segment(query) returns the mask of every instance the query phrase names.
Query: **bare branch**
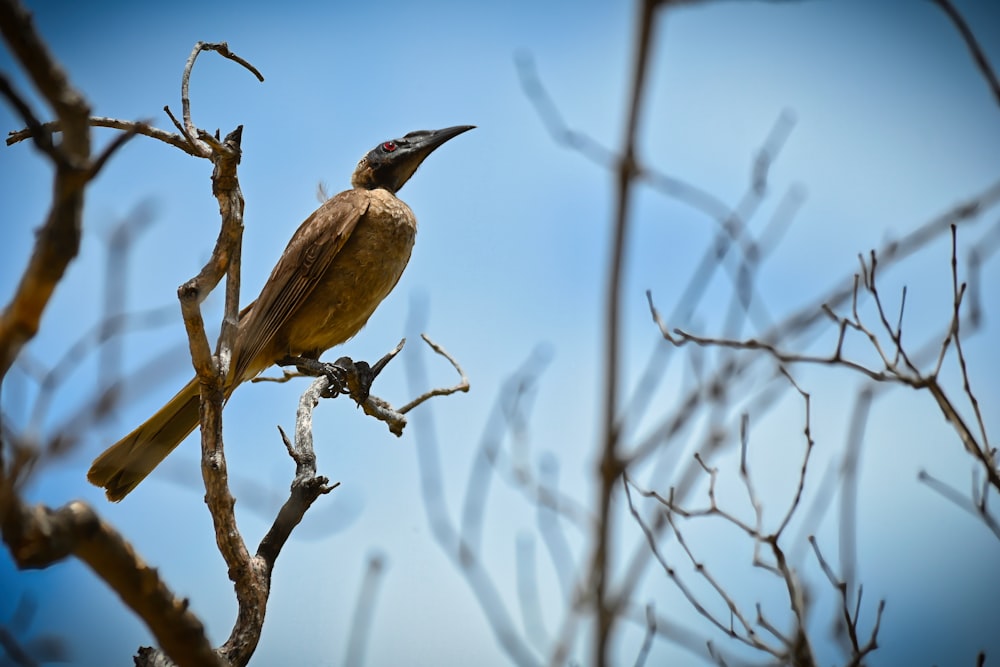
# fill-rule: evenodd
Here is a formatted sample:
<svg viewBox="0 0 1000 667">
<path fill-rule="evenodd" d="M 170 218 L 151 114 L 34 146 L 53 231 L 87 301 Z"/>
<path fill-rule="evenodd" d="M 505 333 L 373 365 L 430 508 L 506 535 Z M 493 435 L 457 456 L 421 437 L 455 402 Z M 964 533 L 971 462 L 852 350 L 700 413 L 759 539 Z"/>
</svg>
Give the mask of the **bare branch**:
<svg viewBox="0 0 1000 667">
<path fill-rule="evenodd" d="M 202 157 L 183 136 L 165 131 L 149 125 L 147 121 L 135 121 L 104 117 L 90 117 L 88 121 L 90 126 L 114 129 L 155 139 L 177 148 L 195 157 Z M 10 132 L 6 140 L 7 145 L 13 145 L 31 137 L 37 141 L 37 137 L 50 133 L 61 131 L 61 123 L 57 120 L 42 124 L 33 129 L 29 123 L 26 129 Z"/>
<path fill-rule="evenodd" d="M 195 45 L 187 60 L 182 78 L 181 94 L 183 125 L 181 125 L 171 116 L 177 126 L 181 129 L 183 134 L 193 146 L 198 146 L 196 138 L 205 141 L 205 133 L 196 127 L 192 120 L 189 90 L 190 78 L 195 63 L 201 51 L 214 51 L 226 58 L 236 62 L 254 74 L 258 81 L 263 82 L 263 77 L 259 71 L 242 58 L 230 52 L 226 42 L 216 43 L 198 41 Z M 208 147 L 199 147 L 202 153 L 202 157 L 209 157 L 210 153 Z"/>
<path fill-rule="evenodd" d="M 838 591 L 841 599 L 841 613 L 844 626 L 847 631 L 851 650 L 851 660 L 848 664 L 853 666 L 860 665 L 865 656 L 877 648 L 877 638 L 885 605 L 885 600 L 881 600 L 877 608 L 876 619 L 868 639 L 864 644 L 861 643 L 858 632 L 858 628 L 862 590 L 859 585 L 857 601 L 853 608 L 849 603 L 849 588 L 848 583 L 838 577 L 821 553 L 817 540 L 813 536 L 809 536 L 809 540 L 821 569 L 834 589 Z"/>
<path fill-rule="evenodd" d="M 432 535 L 442 550 L 462 574 L 485 616 L 499 645 L 514 662 L 520 665 L 538 665 L 540 660 L 518 632 L 496 584 L 491 577 L 478 553 L 463 541 L 448 512 L 442 480 L 442 466 L 432 419 L 415 420 L 418 464 L 423 503 Z M 412 393 L 428 384 L 423 355 L 406 355 L 408 384 Z"/>
<path fill-rule="evenodd" d="M 786 369 L 782 367 L 781 372 L 804 400 L 804 422 L 803 433 L 805 441 L 804 455 L 798 478 L 798 483 L 794 497 L 784 517 L 773 535 L 775 541 L 782 535 L 800 504 L 804 490 L 806 477 L 811 455 L 816 443 L 812 437 L 811 416 L 811 395 L 802 389 Z"/>
<path fill-rule="evenodd" d="M 678 574 L 675 567 L 669 564 L 658 545 L 655 533 L 642 518 L 633 502 L 630 489 L 632 483 L 623 479 L 625 496 L 630 513 L 646 537 L 648 547 L 668 578 L 675 584 L 694 610 L 727 636 L 749 646 L 763 650 L 777 657 L 781 652 L 761 641 L 753 627 L 741 613 L 737 605 L 715 578 L 708 572 L 703 563 L 697 560 L 673 519 L 673 512 L 668 510 L 664 517 L 671 527 L 680 545 L 688 557 L 696 573 L 703 577 L 715 591 L 718 596 L 725 604 L 731 615 L 728 623 L 710 611 Z M 733 619 L 739 620 L 741 628 L 737 629 L 733 623 Z"/>
<path fill-rule="evenodd" d="M 329 386 L 327 377 L 318 377 L 301 395 L 297 412 L 294 443 L 290 441 L 279 425 L 278 430 L 289 454 L 297 466 L 289 497 L 284 503 L 267 534 L 263 538 L 257 550 L 257 556 L 263 560 L 267 569 L 272 570 L 277 557 L 295 526 L 299 524 L 309 508 L 319 497 L 332 491 L 339 483 L 330 486 L 327 477 L 317 475 L 316 458 L 313 446 L 312 413 Z"/>
<path fill-rule="evenodd" d="M 449 388 L 437 388 L 429 390 L 411 401 L 398 410 L 400 414 L 405 414 L 422 403 L 433 397 L 449 395 L 458 392 L 469 392 L 470 386 L 467 376 L 458 363 L 443 347 L 433 341 L 425 334 L 421 334 L 422 339 L 438 354 L 448 360 L 460 377 L 460 381 L 455 385 Z"/>
<path fill-rule="evenodd" d="M 986 456 L 986 464 L 990 467 L 996 467 L 996 459 L 990 444 L 979 402 L 971 386 L 968 371 L 968 367 L 962 345 L 960 330 L 961 322 L 961 307 L 967 283 L 959 283 L 958 276 L 957 245 L 957 228 L 952 224 L 952 246 L 951 265 L 953 296 L 953 308 L 951 328 L 951 336 L 953 340 L 963 384 L 963 388 L 976 417 L 981 443 L 979 447 Z"/>
<path fill-rule="evenodd" d="M 955 227 L 953 222 L 949 227 L 953 234 L 952 269 L 954 298 L 948 333 L 942 340 L 936 367 L 929 373 L 922 373 L 902 344 L 901 313 L 895 326 L 891 325 L 877 286 L 878 255 L 872 250 L 868 264 L 860 256 L 861 276 L 855 279 L 850 316 L 837 316 L 829 305 L 823 304 L 822 313 L 838 322 L 839 335 L 834 351 L 825 356 L 789 352 L 767 339 L 736 339 L 698 336 L 679 329 L 669 330 L 653 305 L 651 294 L 646 293 L 654 320 L 665 339 L 676 346 L 692 343 L 703 346 L 764 351 L 782 364 L 801 363 L 842 366 L 858 372 L 876 381 L 891 381 L 928 391 L 936 401 L 945 418 L 954 428 L 965 448 L 973 457 L 982 463 L 991 485 L 1000 491 L 1000 475 L 994 450 L 985 443 L 980 443 L 937 380 L 947 349 L 952 345 L 960 346 L 959 338 L 960 308 L 965 287 L 958 282 L 956 248 L 954 241 Z M 841 356 L 847 331 L 857 331 L 866 338 L 883 364 L 883 368 L 877 369 Z M 882 329 L 888 334 L 896 352 L 889 354 L 880 341 L 878 335 L 861 320 L 857 307 L 859 286 L 863 286 L 874 301 Z M 978 420 L 980 433 L 985 437 L 985 426 L 964 367 L 964 354 L 959 351 L 959 366 L 963 371 L 964 388 Z"/>
</svg>

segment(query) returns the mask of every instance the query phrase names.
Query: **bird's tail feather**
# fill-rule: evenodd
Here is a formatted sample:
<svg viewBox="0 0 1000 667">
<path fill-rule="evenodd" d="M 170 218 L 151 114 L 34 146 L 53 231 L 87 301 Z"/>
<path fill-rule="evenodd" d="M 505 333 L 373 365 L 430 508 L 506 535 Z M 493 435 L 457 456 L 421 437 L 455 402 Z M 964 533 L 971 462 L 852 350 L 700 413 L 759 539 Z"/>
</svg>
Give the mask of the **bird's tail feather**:
<svg viewBox="0 0 1000 667">
<path fill-rule="evenodd" d="M 87 475 L 89 481 L 95 485 L 105 488 L 108 499 L 117 502 L 126 496 L 199 425 L 200 385 L 195 377 L 165 405 L 141 425 L 109 448 L 95 459 Z"/>
</svg>

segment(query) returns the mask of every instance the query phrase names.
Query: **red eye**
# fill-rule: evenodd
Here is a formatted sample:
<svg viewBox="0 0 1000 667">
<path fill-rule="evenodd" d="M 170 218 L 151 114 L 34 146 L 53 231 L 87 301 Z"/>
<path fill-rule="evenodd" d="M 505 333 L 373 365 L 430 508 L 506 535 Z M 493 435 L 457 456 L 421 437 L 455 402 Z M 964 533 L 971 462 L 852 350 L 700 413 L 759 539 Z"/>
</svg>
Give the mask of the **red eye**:
<svg viewBox="0 0 1000 667">
<path fill-rule="evenodd" d="M 382 148 L 387 152 L 392 152 L 396 150 L 397 146 L 394 142 L 388 141 L 382 144 Z"/>
</svg>

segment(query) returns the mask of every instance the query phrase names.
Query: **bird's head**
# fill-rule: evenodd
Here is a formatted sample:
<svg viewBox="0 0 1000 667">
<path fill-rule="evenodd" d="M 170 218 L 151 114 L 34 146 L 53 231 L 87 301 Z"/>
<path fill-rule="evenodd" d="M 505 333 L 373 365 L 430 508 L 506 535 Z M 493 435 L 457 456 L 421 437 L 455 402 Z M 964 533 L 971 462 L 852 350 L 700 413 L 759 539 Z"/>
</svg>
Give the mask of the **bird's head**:
<svg viewBox="0 0 1000 667">
<path fill-rule="evenodd" d="M 384 141 L 366 154 L 359 162 L 351 180 L 352 186 L 356 188 L 371 189 L 382 188 L 395 193 L 406 183 L 426 157 L 437 148 L 452 138 L 475 127 L 466 125 L 451 127 L 434 131 L 422 130 L 411 132 L 401 138 Z"/>
</svg>

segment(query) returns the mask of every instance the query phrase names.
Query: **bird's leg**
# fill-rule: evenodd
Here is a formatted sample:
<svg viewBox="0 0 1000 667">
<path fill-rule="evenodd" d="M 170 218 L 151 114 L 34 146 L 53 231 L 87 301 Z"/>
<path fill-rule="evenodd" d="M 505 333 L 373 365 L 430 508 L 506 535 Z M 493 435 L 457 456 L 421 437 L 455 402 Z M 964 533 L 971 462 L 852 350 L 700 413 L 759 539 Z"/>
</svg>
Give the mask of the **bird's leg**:
<svg viewBox="0 0 1000 667">
<path fill-rule="evenodd" d="M 295 366 L 298 371 L 304 375 L 315 377 L 325 374 L 325 364 L 312 357 L 298 356 L 293 356 L 289 355 L 276 361 L 275 365 L 282 367 Z"/>
</svg>

